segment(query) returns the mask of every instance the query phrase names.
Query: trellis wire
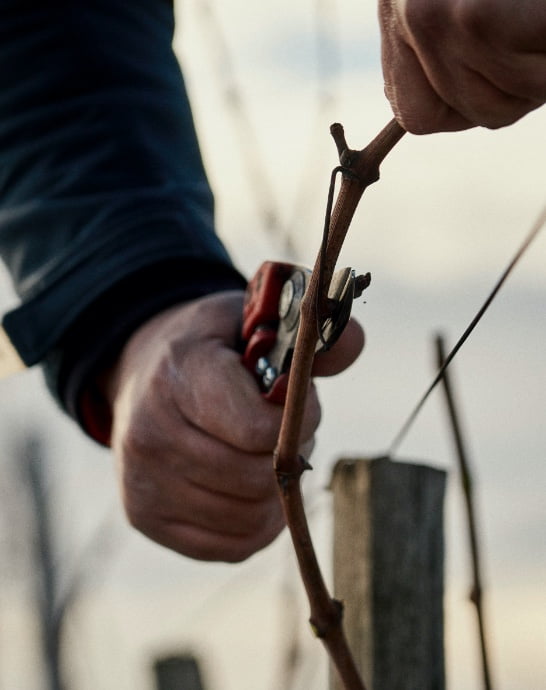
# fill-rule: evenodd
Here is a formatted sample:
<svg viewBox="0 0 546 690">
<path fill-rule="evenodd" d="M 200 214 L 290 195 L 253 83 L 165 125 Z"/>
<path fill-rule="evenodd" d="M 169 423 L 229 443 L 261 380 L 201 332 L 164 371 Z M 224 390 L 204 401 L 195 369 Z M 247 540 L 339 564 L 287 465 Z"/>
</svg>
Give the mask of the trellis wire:
<svg viewBox="0 0 546 690">
<path fill-rule="evenodd" d="M 514 268 L 538 234 L 546 222 L 546 206 L 545 206 L 512 259 L 501 275 L 494 287 L 483 304 L 446 358 L 436 375 L 399 430 L 390 445 L 388 453 L 389 457 L 393 457 L 399 447 L 413 425 L 428 398 L 442 378 L 444 373 L 465 342 L 474 330 Z"/>
</svg>

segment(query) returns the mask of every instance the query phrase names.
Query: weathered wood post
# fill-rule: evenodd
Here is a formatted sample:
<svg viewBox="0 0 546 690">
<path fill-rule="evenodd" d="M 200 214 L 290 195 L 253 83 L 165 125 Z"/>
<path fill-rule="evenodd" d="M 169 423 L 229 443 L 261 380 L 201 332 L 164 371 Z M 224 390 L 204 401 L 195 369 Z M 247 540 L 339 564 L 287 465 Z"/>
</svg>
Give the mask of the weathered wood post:
<svg viewBox="0 0 546 690">
<path fill-rule="evenodd" d="M 348 640 L 364 680 L 370 690 L 445 690 L 443 635 L 443 505 L 445 473 L 427 466 L 394 462 L 386 458 L 368 460 L 340 460 L 334 469 L 332 483 L 334 502 L 334 581 L 335 597 L 344 603 L 344 624 Z M 332 678 L 331 688 L 339 690 L 337 679 Z"/>
<path fill-rule="evenodd" d="M 170 656 L 156 660 L 154 664 L 154 668 L 157 690 L 204 690 L 198 663 L 194 656 L 188 654 L 186 655 L 180 655 Z"/>
</svg>

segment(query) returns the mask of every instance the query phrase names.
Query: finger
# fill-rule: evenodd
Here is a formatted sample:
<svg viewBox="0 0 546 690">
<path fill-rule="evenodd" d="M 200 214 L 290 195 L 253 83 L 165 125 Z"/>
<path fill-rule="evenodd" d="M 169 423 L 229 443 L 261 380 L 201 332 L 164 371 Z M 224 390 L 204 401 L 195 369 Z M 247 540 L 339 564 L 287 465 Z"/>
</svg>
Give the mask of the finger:
<svg viewBox="0 0 546 690">
<path fill-rule="evenodd" d="M 350 366 L 358 357 L 363 349 L 365 340 L 364 331 L 355 319 L 350 319 L 339 339 L 331 349 L 325 352 L 319 352 L 315 357 L 313 368 L 313 375 L 320 376 L 331 376 L 339 373 Z"/>
<path fill-rule="evenodd" d="M 198 430 L 187 427 L 184 434 L 171 437 L 175 450 L 171 449 L 166 456 L 166 464 L 170 475 L 182 478 L 196 487 L 219 493 L 241 500 L 264 500 L 276 494 L 277 490 L 273 468 L 272 453 L 258 454 L 243 453 Z M 185 456 L 181 458 L 181 448 L 191 449 Z"/>
<path fill-rule="evenodd" d="M 163 520 L 147 526 L 143 533 L 150 538 L 166 547 L 191 558 L 206 561 L 220 561 L 232 563 L 241 562 L 267 546 L 277 537 L 284 527 L 284 521 L 280 513 L 276 522 L 272 521 L 250 536 L 229 535 L 204 529 L 196 525 L 179 521 Z"/>
<path fill-rule="evenodd" d="M 127 511 L 132 524 L 140 529 L 144 529 L 150 519 L 194 525 L 207 530 L 231 536 L 249 537 L 265 528 L 272 522 L 276 524 L 282 512 L 277 490 L 265 500 L 245 500 L 197 486 L 173 475 L 167 483 L 156 477 L 157 483 L 152 493 L 134 495 L 127 505 Z"/>
<path fill-rule="evenodd" d="M 441 3 L 437 6 L 423 1 L 408 3 L 403 7 L 390 3 L 382 3 L 383 41 L 382 45 L 386 92 L 396 118 L 407 130 L 417 134 L 438 131 L 459 130 L 478 125 L 495 128 L 510 124 L 544 102 L 544 49 L 532 53 L 541 13 L 532 21 L 523 9 L 515 14 L 510 3 L 495 4 L 494 12 L 485 2 Z M 523 47 L 517 50 L 514 46 L 515 36 Z"/>
<path fill-rule="evenodd" d="M 276 489 L 272 469 L 273 464 L 271 451 L 262 454 L 246 453 L 195 427 L 182 417 L 169 400 L 149 400 L 149 405 L 135 412 L 123 428 L 117 427 L 114 439 L 114 451 L 121 460 L 120 468 L 123 485 L 131 491 L 151 492 L 150 482 L 157 483 L 163 475 L 166 491 L 171 477 L 176 476 L 203 487 L 244 499 L 261 499 L 274 494 Z"/>
<path fill-rule="evenodd" d="M 276 444 L 282 418 L 282 407 L 268 402 L 261 394 L 254 378 L 242 365 L 239 354 L 218 343 L 205 342 L 202 346 L 189 351 L 182 360 L 174 364 L 176 374 L 173 383 L 172 398 L 182 417 L 186 419 L 194 426 L 238 449 L 254 453 L 272 452 Z M 302 432 L 302 441 L 312 437 L 320 421 L 320 406 L 315 391 L 310 389 L 307 402 Z M 210 365 L 211 361 L 215 362 L 214 371 Z"/>
<path fill-rule="evenodd" d="M 260 500 L 244 500 L 192 484 L 175 472 L 164 456 L 154 469 L 148 458 L 127 459 L 123 468 L 122 494 L 124 507 L 129 521 L 134 527 L 151 538 L 182 553 L 189 554 L 188 546 L 181 537 L 177 537 L 178 526 L 202 530 L 224 537 L 244 543 L 246 552 L 251 552 L 271 541 L 282 528 L 283 520 L 277 487 L 272 485 L 268 497 Z M 270 478 L 274 476 L 272 466 L 268 470 Z M 244 557 L 244 553 L 240 551 L 239 558 Z"/>
<path fill-rule="evenodd" d="M 423 69 L 414 51 L 400 39 L 397 43 L 391 36 L 385 36 L 382 51 L 384 77 L 385 81 L 384 88 L 385 94 L 390 103 L 395 117 L 405 130 L 414 134 L 424 134 L 441 131 L 456 131 L 473 127 L 471 123 L 439 96 Z"/>
</svg>

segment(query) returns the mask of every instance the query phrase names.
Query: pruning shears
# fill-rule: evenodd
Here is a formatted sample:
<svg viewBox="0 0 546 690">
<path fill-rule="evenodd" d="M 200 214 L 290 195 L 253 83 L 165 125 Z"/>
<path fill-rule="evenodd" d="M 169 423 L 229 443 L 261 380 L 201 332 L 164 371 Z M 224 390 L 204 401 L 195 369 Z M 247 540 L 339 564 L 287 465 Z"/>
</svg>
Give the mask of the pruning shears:
<svg viewBox="0 0 546 690">
<path fill-rule="evenodd" d="M 254 374 L 265 398 L 272 402 L 283 404 L 285 399 L 289 372 L 300 321 L 300 306 L 311 276 L 311 270 L 307 267 L 293 264 L 267 261 L 262 264 L 248 285 L 243 310 L 242 337 L 246 344 L 242 360 L 249 371 Z M 320 320 L 317 326 L 319 336 L 315 352 L 326 351 L 337 341 L 349 321 L 353 299 L 360 296 L 371 280 L 369 274 L 356 277 L 354 269 L 344 268 L 334 274 L 328 294 L 328 314 Z"/>
</svg>

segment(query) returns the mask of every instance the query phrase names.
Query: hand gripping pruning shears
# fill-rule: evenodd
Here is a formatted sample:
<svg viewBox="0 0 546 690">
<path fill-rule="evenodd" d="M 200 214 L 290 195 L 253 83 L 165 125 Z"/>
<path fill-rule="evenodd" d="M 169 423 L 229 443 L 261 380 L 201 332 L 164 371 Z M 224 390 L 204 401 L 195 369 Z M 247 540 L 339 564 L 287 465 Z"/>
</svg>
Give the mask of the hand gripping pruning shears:
<svg viewBox="0 0 546 690">
<path fill-rule="evenodd" d="M 285 400 L 289 369 L 294 351 L 300 319 L 300 306 L 311 276 L 311 269 L 293 264 L 267 261 L 262 264 L 248 285 L 244 302 L 242 337 L 246 344 L 242 362 L 256 378 L 264 397 L 270 401 L 282 404 Z M 354 269 L 344 268 L 334 274 L 328 294 L 328 313 L 317 326 L 319 336 L 315 352 L 325 351 L 335 343 L 349 321 L 353 299 L 360 296 L 371 280 L 369 274 L 356 277 Z"/>
</svg>

